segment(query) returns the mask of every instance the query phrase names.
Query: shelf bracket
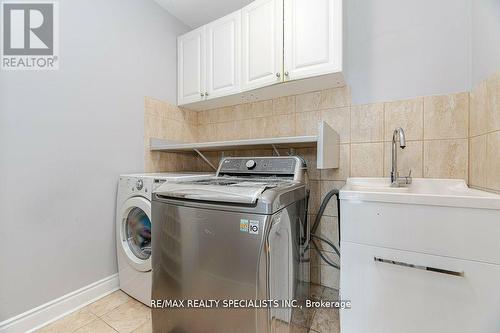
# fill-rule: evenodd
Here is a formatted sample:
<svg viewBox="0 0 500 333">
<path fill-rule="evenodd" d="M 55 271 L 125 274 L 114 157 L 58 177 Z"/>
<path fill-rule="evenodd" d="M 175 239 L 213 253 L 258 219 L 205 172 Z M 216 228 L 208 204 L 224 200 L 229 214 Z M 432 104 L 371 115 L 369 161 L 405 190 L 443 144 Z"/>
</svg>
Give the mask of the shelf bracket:
<svg viewBox="0 0 500 333">
<path fill-rule="evenodd" d="M 273 150 L 276 155 L 276 156 L 280 156 L 280 154 L 275 144 L 272 144 L 272 146 Z"/>
<path fill-rule="evenodd" d="M 194 149 L 194 151 L 209 165 L 215 172 L 217 169 L 208 159 L 204 154 L 197 149 Z"/>
</svg>

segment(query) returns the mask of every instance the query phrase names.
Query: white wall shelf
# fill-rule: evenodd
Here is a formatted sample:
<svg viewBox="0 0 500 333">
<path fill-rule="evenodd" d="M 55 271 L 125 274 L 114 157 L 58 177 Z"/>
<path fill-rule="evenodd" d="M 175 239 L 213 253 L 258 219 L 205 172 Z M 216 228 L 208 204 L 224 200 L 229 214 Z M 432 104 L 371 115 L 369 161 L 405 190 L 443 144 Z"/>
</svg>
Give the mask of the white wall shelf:
<svg viewBox="0 0 500 333">
<path fill-rule="evenodd" d="M 339 164 L 339 134 L 329 126 L 326 122 L 323 121 L 318 123 L 318 135 L 306 136 L 281 137 L 224 141 L 189 143 L 180 143 L 162 139 L 150 138 L 150 151 L 173 152 L 193 152 L 202 155 L 201 152 L 206 151 L 241 150 L 246 150 L 262 148 L 272 148 L 276 149 L 283 148 L 293 148 L 316 147 L 317 151 L 317 169 L 325 169 L 338 168 Z"/>
</svg>

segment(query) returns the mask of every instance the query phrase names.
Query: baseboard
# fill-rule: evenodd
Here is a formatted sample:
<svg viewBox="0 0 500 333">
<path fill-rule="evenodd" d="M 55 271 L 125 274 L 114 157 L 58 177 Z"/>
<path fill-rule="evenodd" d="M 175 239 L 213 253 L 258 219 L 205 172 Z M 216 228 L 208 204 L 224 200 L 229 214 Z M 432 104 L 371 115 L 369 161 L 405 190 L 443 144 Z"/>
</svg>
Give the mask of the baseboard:
<svg viewBox="0 0 500 333">
<path fill-rule="evenodd" d="M 14 317 L 8 319 L 0 323 L 0 333 L 18 333 L 31 332 L 72 312 L 87 305 L 119 288 L 119 283 L 118 274 L 114 274 L 103 279 L 95 282 L 42 305 L 27 311 Z"/>
</svg>

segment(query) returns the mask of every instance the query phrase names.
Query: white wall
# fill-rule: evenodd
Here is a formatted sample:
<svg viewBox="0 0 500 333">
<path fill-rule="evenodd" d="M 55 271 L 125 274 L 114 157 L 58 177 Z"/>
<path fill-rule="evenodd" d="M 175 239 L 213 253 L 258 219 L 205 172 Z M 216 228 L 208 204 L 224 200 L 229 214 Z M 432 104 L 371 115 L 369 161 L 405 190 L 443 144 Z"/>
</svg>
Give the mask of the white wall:
<svg viewBox="0 0 500 333">
<path fill-rule="evenodd" d="M 346 78 L 352 89 L 353 103 L 365 103 L 415 97 L 415 96 L 439 94 L 469 90 L 470 46 L 470 2 L 474 0 L 347 0 L 344 3 L 346 14 L 345 18 L 346 34 L 346 48 L 344 56 L 346 63 Z M 498 0 L 487 0 L 492 3 Z"/>
<path fill-rule="evenodd" d="M 60 70 L 48 72 L 0 72 L 0 321 L 18 314 L 117 272 L 114 236 L 115 198 L 117 180 L 120 173 L 143 171 L 143 125 L 144 96 L 148 95 L 176 103 L 176 36 L 187 31 L 186 27 L 151 0 L 73 0 L 60 2 Z"/>
<path fill-rule="evenodd" d="M 496 71 L 500 70 L 500 1 L 496 0 L 471 0 L 472 4 L 472 48 L 471 54 L 472 58 L 471 69 L 471 86 L 473 87 Z"/>
</svg>

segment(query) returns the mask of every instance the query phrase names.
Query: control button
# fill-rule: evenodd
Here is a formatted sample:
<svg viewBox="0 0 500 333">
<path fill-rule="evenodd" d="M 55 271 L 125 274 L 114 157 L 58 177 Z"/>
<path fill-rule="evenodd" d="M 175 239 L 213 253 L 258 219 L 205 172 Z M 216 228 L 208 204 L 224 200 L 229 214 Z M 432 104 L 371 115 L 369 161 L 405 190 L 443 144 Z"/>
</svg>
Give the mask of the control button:
<svg viewBox="0 0 500 333">
<path fill-rule="evenodd" d="M 136 181 L 136 184 L 137 190 L 140 190 L 138 191 L 142 190 L 143 186 L 143 181 L 140 179 Z"/>
<path fill-rule="evenodd" d="M 246 163 L 247 170 L 248 169 L 252 169 L 256 166 L 256 162 L 253 160 L 248 160 Z"/>
</svg>

